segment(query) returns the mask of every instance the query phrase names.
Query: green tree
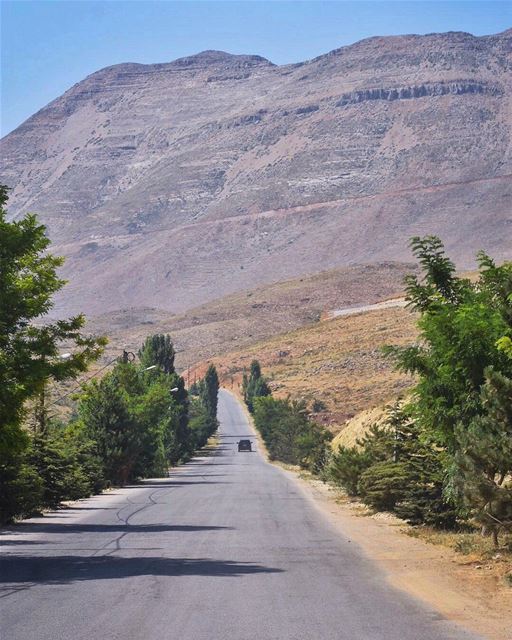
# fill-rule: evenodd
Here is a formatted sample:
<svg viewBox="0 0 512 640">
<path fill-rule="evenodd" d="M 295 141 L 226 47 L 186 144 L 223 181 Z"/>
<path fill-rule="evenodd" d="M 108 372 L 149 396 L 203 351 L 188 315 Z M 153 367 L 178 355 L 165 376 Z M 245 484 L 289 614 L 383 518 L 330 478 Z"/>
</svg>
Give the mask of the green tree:
<svg viewBox="0 0 512 640">
<path fill-rule="evenodd" d="M 174 365 L 175 351 L 170 336 L 162 334 L 156 334 L 147 337 L 144 343 L 138 352 L 141 365 L 144 369 L 156 365 L 157 369 L 142 373 L 142 379 L 150 385 L 159 385 L 159 392 L 154 389 L 150 393 L 159 393 L 162 399 L 167 398 L 162 402 L 168 406 L 159 408 L 160 414 L 159 427 L 154 427 L 149 430 L 162 429 L 163 449 L 165 453 L 166 465 L 174 465 L 181 459 L 189 454 L 188 410 L 189 406 L 188 392 L 185 387 L 184 379 L 176 373 Z M 154 413 L 148 406 L 147 415 Z M 129 394 L 129 388 L 125 387 Z"/>
<path fill-rule="evenodd" d="M 104 476 L 110 483 L 123 485 L 130 480 L 134 479 L 136 464 L 143 448 L 142 438 L 137 421 L 130 412 L 126 392 L 120 387 L 115 370 L 99 381 L 94 381 L 87 386 L 79 404 L 79 415 L 84 427 L 86 435 L 95 443 L 95 448 L 98 458 L 102 461 Z M 117 368 L 131 365 L 118 364 Z"/>
<path fill-rule="evenodd" d="M 373 465 L 380 462 L 392 460 L 395 456 L 396 440 L 389 426 L 385 424 L 384 426 L 372 425 L 364 436 L 356 440 L 355 446 L 347 447 L 341 446 L 331 453 L 326 470 L 327 477 L 345 489 L 350 496 L 359 496 L 359 481 L 363 473 Z"/>
<path fill-rule="evenodd" d="M 191 453 L 195 450 L 204 447 L 217 428 L 217 421 L 212 420 L 200 398 L 193 398 L 190 407 L 189 436 L 189 452 Z"/>
<path fill-rule="evenodd" d="M 481 390 L 481 397 L 484 413 L 473 418 L 468 425 L 459 424 L 456 430 L 456 434 L 459 444 L 452 470 L 452 478 L 460 496 L 472 515 L 482 525 L 484 533 L 492 533 L 495 544 L 498 545 L 498 535 L 501 530 L 512 530 L 512 483 L 510 479 L 512 475 L 512 380 L 489 367 L 486 371 L 486 381 Z"/>
<path fill-rule="evenodd" d="M 242 388 L 244 400 L 250 412 L 253 413 L 254 409 L 254 399 L 261 397 L 265 397 L 271 395 L 270 387 L 264 377 L 262 376 L 260 364 L 257 360 L 252 360 L 250 367 L 250 374 L 248 378 L 246 374 L 243 375 Z"/>
<path fill-rule="evenodd" d="M 322 470 L 326 457 L 326 446 L 331 437 L 324 429 L 309 419 L 305 401 L 292 401 L 288 399 L 276 399 L 270 396 L 262 396 L 254 399 L 254 423 L 264 439 L 271 459 L 279 460 L 291 464 L 295 464 L 317 473 Z"/>
<path fill-rule="evenodd" d="M 498 267 L 484 254 L 479 254 L 480 278 L 476 283 L 456 277 L 454 264 L 446 258 L 438 238 L 429 236 L 423 239 L 414 238 L 412 242 L 413 250 L 424 269 L 423 280 L 410 276 L 407 280 L 407 298 L 411 307 L 419 312 L 420 343 L 412 347 L 387 349 L 394 358 L 399 368 L 418 376 L 414 403 L 415 419 L 438 445 L 445 447 L 453 454 L 457 448 L 456 427 L 459 423 L 467 425 L 476 416 L 482 413 L 480 390 L 485 378 L 484 371 L 489 365 L 500 371 L 512 373 L 512 362 L 496 348 L 497 340 L 511 333 L 509 296 L 512 290 L 512 263 Z"/>
<path fill-rule="evenodd" d="M 421 430 L 415 421 L 411 419 L 409 408 L 398 402 L 388 408 L 386 420 L 380 425 L 373 425 L 365 436 L 357 440 L 355 447 L 341 447 L 330 455 L 326 476 L 343 487 L 350 496 L 358 496 L 366 503 L 376 509 L 391 510 L 412 524 L 428 524 L 449 528 L 456 524 L 456 512 L 452 504 L 446 498 L 443 491 L 445 474 L 443 451 L 423 440 Z"/>
<path fill-rule="evenodd" d="M 171 374 L 175 372 L 174 366 L 175 352 L 170 336 L 162 334 L 156 334 L 147 337 L 143 345 L 139 350 L 138 354 L 142 366 L 145 368 L 155 365 L 159 367 L 162 372 L 166 374 Z"/>
<path fill-rule="evenodd" d="M 217 418 L 218 395 L 219 389 L 219 380 L 216 368 L 213 364 L 210 364 L 203 379 L 203 384 L 201 392 L 201 398 L 208 415 L 212 420 L 216 420 Z"/>
<path fill-rule="evenodd" d="M 361 475 L 371 464 L 371 460 L 366 452 L 357 447 L 340 447 L 331 454 L 326 471 L 326 477 L 334 483 L 344 488 L 348 495 L 353 497 L 358 495 L 358 488 Z"/>
<path fill-rule="evenodd" d="M 57 270 L 64 260 L 47 252 L 50 243 L 45 234 L 45 227 L 39 224 L 34 215 L 27 215 L 18 221 L 8 222 L 6 207 L 8 189 L 0 185 L 0 481 L 1 485 L 0 510 L 4 521 L 19 515 L 26 515 L 37 502 L 41 482 L 34 482 L 33 497 L 24 495 L 34 474 L 25 454 L 30 443 L 29 434 L 21 427 L 26 414 L 28 400 L 37 399 L 37 422 L 42 433 L 47 429 L 47 416 L 45 394 L 49 382 L 75 378 L 88 367 L 89 363 L 99 357 L 107 340 L 103 338 L 84 337 L 81 333 L 85 320 L 82 315 L 52 323 L 34 323 L 52 309 L 54 295 L 66 282 L 57 276 Z M 71 355 L 65 359 L 60 358 L 60 347 L 63 342 Z"/>
<path fill-rule="evenodd" d="M 512 359 L 508 357 L 507 346 L 512 334 L 512 262 L 499 266 L 485 253 L 478 254 L 479 278 L 474 282 L 456 276 L 454 264 L 444 255 L 444 250 L 438 237 L 413 238 L 413 250 L 423 268 L 422 280 L 411 275 L 407 280 L 407 295 L 410 306 L 419 312 L 420 342 L 413 347 L 388 349 L 402 370 L 415 374 L 418 379 L 410 405 L 415 430 L 416 448 L 416 488 L 430 504 L 436 505 L 429 517 L 454 519 L 446 502 L 447 498 L 457 504 L 461 517 L 469 511 L 496 536 L 499 529 L 508 526 L 510 489 L 501 470 L 510 458 L 509 439 L 505 406 L 507 401 L 506 381 L 512 379 Z M 414 499 L 418 508 L 419 502 L 417 494 Z M 407 508 L 407 500 L 401 503 Z"/>
<path fill-rule="evenodd" d="M 0 464 L 0 523 L 9 523 L 15 518 L 28 517 L 38 512 L 42 505 L 44 488 L 42 479 L 35 468 L 26 461 L 26 451 L 17 450 L 10 453 L 9 458 L 4 458 Z"/>
<path fill-rule="evenodd" d="M 73 447 L 66 446 L 66 441 L 56 433 L 48 435 L 36 435 L 31 442 L 27 455 L 27 461 L 36 472 L 42 483 L 42 493 L 40 503 L 43 507 L 56 508 L 65 499 L 71 500 L 89 496 L 92 490 L 90 479 L 78 459 L 77 450 Z"/>
<path fill-rule="evenodd" d="M 45 226 L 38 224 L 35 215 L 27 215 L 19 221 L 8 222 L 6 216 L 7 188 L 0 185 L 0 456 L 7 454 L 23 442 L 19 429 L 27 399 L 44 394 L 45 385 L 52 379 L 59 381 L 74 377 L 86 370 L 89 363 L 99 357 L 106 342 L 103 338 L 84 337 L 80 332 L 86 320 L 82 315 L 44 325 L 34 325 L 32 321 L 45 315 L 53 306 L 52 296 L 66 283 L 57 276 L 57 268 L 62 265 L 64 259 L 51 255 L 47 250 L 50 242 L 45 233 Z M 59 357 L 59 347 L 63 341 L 72 346 L 73 353 L 65 360 Z"/>
</svg>

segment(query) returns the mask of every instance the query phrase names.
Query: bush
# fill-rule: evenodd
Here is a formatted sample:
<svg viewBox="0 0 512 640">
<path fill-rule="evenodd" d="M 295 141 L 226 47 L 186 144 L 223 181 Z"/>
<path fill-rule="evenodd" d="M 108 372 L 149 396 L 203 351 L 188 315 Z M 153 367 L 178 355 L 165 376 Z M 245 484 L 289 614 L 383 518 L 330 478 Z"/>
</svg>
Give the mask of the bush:
<svg viewBox="0 0 512 640">
<path fill-rule="evenodd" d="M 326 410 L 327 406 L 326 405 L 322 400 L 316 399 L 315 399 L 312 404 L 312 412 L 314 413 L 318 413 Z"/>
<path fill-rule="evenodd" d="M 0 524 L 7 524 L 18 518 L 22 518 L 31 516 L 38 512 L 42 503 L 43 489 L 43 482 L 34 467 L 26 463 L 22 454 L 4 463 L 0 463 Z"/>
<path fill-rule="evenodd" d="M 254 398 L 254 421 L 264 440 L 271 459 L 297 465 L 316 473 L 322 470 L 326 461 L 326 448 L 331 436 L 326 430 L 309 419 L 304 403 L 280 399 L 275 399 L 270 396 Z"/>
<path fill-rule="evenodd" d="M 361 474 L 370 466 L 371 460 L 367 453 L 355 447 L 341 447 L 331 455 L 327 469 L 326 476 L 336 484 L 342 486 L 347 492 L 349 496 L 356 496 L 358 493 L 358 485 Z"/>
<path fill-rule="evenodd" d="M 406 467 L 403 463 L 385 461 L 376 463 L 364 471 L 361 475 L 358 485 L 358 491 L 361 498 L 364 503 L 379 511 L 392 511 L 397 503 L 404 498 L 407 492 L 407 486 L 410 481 L 410 476 Z"/>
<path fill-rule="evenodd" d="M 342 487 L 352 496 L 360 496 L 363 501 L 376 509 L 391 510 L 411 524 L 426 524 L 446 528 L 453 528 L 457 521 L 457 514 L 453 505 L 445 498 L 443 452 L 422 440 L 420 429 L 410 417 L 408 408 L 397 404 L 389 408 L 386 421 L 383 426 L 372 426 L 367 434 L 357 442 L 357 447 L 342 447 L 331 455 L 327 469 L 327 476 Z"/>
<path fill-rule="evenodd" d="M 331 453 L 327 467 L 327 477 L 345 489 L 350 496 L 359 495 L 358 485 L 361 474 L 367 469 L 377 462 L 389 459 L 393 456 L 394 448 L 394 440 L 389 428 L 383 428 L 373 424 L 366 435 L 356 441 L 356 447 L 339 447 L 336 452 Z"/>
</svg>

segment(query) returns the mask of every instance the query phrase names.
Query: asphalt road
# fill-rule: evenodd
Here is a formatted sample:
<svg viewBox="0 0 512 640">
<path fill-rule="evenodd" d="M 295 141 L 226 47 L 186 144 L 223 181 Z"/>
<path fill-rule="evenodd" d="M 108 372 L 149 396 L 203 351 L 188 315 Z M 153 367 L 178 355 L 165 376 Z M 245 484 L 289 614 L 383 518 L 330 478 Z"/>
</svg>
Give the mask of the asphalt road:
<svg viewBox="0 0 512 640">
<path fill-rule="evenodd" d="M 469 640 L 475 636 L 458 629 L 402 592 L 390 588 L 380 571 L 366 559 L 356 545 L 340 535 L 282 471 L 266 462 L 259 453 L 237 453 L 234 443 L 243 435 L 253 436 L 239 404 L 226 392 L 220 393 L 220 447 L 210 456 L 199 457 L 173 472 L 170 478 L 116 491 L 76 503 L 76 507 L 3 530 L 0 572 L 0 635 L 3 640 L 160 640 L 164 639 L 213 640 Z"/>
</svg>

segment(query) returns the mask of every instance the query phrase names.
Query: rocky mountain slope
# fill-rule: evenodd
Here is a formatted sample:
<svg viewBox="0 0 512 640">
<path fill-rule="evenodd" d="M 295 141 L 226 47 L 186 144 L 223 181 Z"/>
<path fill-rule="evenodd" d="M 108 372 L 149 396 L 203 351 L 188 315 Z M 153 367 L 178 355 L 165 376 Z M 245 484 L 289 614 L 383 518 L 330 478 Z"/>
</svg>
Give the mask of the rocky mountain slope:
<svg viewBox="0 0 512 640">
<path fill-rule="evenodd" d="M 96 72 L 66 92 L 2 140 L 0 179 L 13 188 L 9 211 L 14 217 L 28 210 L 38 212 L 48 226 L 57 251 L 69 256 L 64 274 L 72 281 L 59 301 L 60 310 L 94 313 L 136 306 L 150 306 L 178 312 L 226 294 L 338 266 L 411 258 L 406 243 L 412 234 L 437 233 L 461 267 L 470 267 L 475 252 L 482 247 L 498 258 L 511 258 L 512 164 L 511 157 L 512 97 L 512 32 L 478 38 L 465 33 L 371 38 L 303 63 L 279 67 L 258 56 L 235 56 L 213 50 L 163 65 L 121 64 Z"/>
<path fill-rule="evenodd" d="M 99 367 L 114 359 L 124 348 L 136 353 L 149 333 L 170 333 L 177 352 L 176 365 L 179 371 L 183 372 L 199 361 L 205 361 L 213 356 L 248 348 L 268 338 L 306 326 L 316 326 L 321 319 L 329 318 L 332 310 L 340 307 L 352 309 L 368 302 L 375 302 L 403 295 L 403 281 L 406 274 L 417 272 L 415 265 L 385 264 L 348 267 L 326 271 L 307 277 L 294 279 L 227 296 L 191 309 L 182 314 L 172 315 L 160 309 L 135 307 L 88 317 L 87 330 L 96 335 L 108 335 L 109 342 Z"/>
</svg>

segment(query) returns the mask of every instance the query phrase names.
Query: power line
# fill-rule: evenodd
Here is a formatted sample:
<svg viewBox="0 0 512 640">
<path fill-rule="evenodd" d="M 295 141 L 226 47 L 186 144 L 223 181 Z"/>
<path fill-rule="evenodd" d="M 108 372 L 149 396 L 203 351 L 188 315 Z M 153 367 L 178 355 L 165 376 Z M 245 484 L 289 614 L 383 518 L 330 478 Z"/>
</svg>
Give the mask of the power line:
<svg viewBox="0 0 512 640">
<path fill-rule="evenodd" d="M 79 384 L 68 392 L 58 398 L 54 401 L 48 405 L 48 408 L 55 405 L 68 396 L 76 391 L 81 388 L 81 386 L 100 373 L 109 366 L 120 359 L 117 357 L 109 362 L 100 369 L 90 376 L 81 381 Z"/>
</svg>

